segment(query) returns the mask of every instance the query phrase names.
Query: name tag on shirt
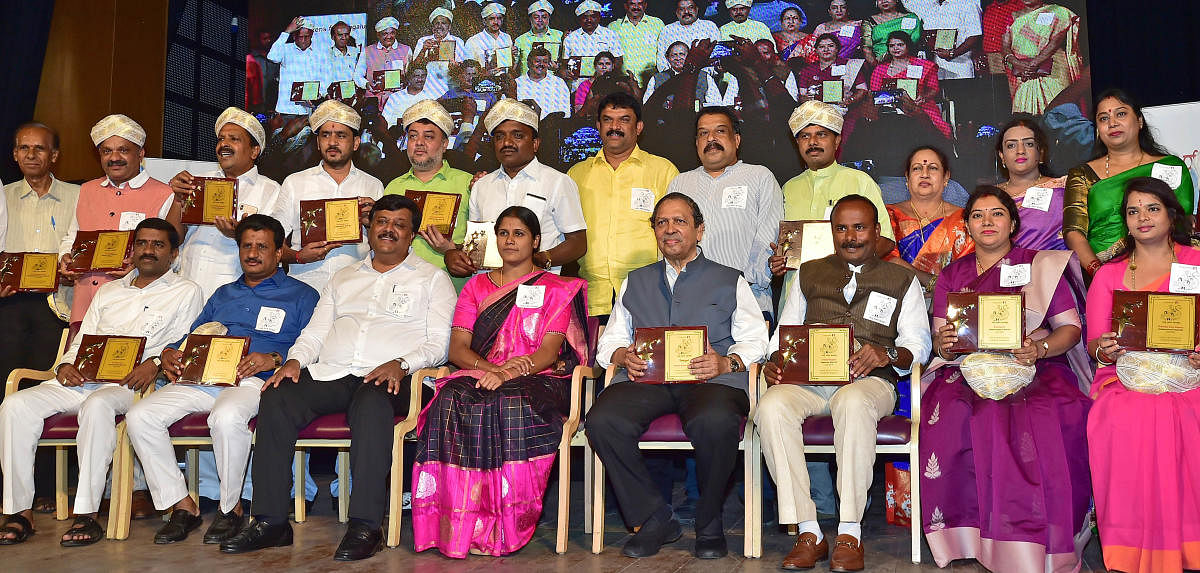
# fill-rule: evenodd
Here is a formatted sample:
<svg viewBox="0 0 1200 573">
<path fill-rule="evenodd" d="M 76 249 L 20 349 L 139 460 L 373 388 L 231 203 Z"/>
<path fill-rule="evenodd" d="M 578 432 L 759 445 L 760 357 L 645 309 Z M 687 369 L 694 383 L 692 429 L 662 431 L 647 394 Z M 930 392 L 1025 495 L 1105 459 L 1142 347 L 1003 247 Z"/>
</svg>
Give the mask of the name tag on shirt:
<svg viewBox="0 0 1200 573">
<path fill-rule="evenodd" d="M 145 214 L 138 212 L 121 212 L 118 229 L 122 231 L 134 230 L 138 224 L 146 218 Z"/>
<path fill-rule="evenodd" d="M 278 334 L 286 317 L 286 312 L 282 309 L 266 306 L 262 306 L 259 311 L 256 323 L 255 330 L 265 332 L 269 332 Z"/>
<path fill-rule="evenodd" d="M 836 64 L 832 66 L 831 75 L 840 77 L 845 75 L 847 70 L 847 66 L 843 64 Z"/>
<path fill-rule="evenodd" d="M 523 285 L 518 285 L 516 303 L 516 307 L 530 309 L 542 307 L 544 303 L 545 285 Z"/>
<path fill-rule="evenodd" d="M 1001 278 L 1000 282 L 1002 287 L 1018 287 L 1023 286 L 1029 283 L 1031 279 L 1031 264 L 1026 263 L 1014 265 L 1001 265 Z"/>
<path fill-rule="evenodd" d="M 724 188 L 722 195 L 722 208 L 734 208 L 745 209 L 747 205 L 748 195 L 748 186 L 731 186 Z"/>
<path fill-rule="evenodd" d="M 864 318 L 882 325 L 889 326 L 893 315 L 897 305 L 897 299 L 893 297 L 877 292 L 872 291 L 868 297 L 867 306 L 864 312 Z"/>
<path fill-rule="evenodd" d="M 1169 284 L 1169 291 L 1173 293 L 1200 293 L 1200 266 L 1180 263 L 1172 263 Z"/>
<path fill-rule="evenodd" d="M 843 37 L 852 37 L 855 31 L 855 26 L 851 24 L 846 24 L 841 27 L 839 31 L 839 35 Z"/>
<path fill-rule="evenodd" d="M 923 68 L 919 65 L 908 65 L 906 71 L 906 77 L 909 79 L 921 79 L 923 72 Z"/>
<path fill-rule="evenodd" d="M 244 217 L 250 215 L 257 214 L 259 211 L 257 207 L 253 205 L 242 204 L 239 205 L 239 209 L 241 217 Z"/>
<path fill-rule="evenodd" d="M 394 285 L 388 299 L 386 309 L 387 314 L 399 319 L 407 319 L 412 317 L 413 296 L 412 293 L 402 289 L 399 285 Z"/>
<path fill-rule="evenodd" d="M 163 327 L 166 319 L 165 314 L 159 311 L 145 310 L 141 313 L 139 320 L 140 324 L 140 336 L 151 336 Z"/>
<path fill-rule="evenodd" d="M 1026 190 L 1021 206 L 1024 207 L 1041 211 L 1048 212 L 1051 204 L 1052 196 L 1052 189 L 1043 187 L 1031 187 Z"/>
<path fill-rule="evenodd" d="M 1053 12 L 1044 12 L 1039 14 L 1036 20 L 1036 24 L 1043 26 L 1051 26 L 1055 22 L 1056 16 Z"/>
<path fill-rule="evenodd" d="M 650 189 L 644 188 L 631 188 L 630 195 L 630 209 L 650 213 L 653 211 L 654 201 L 654 194 Z"/>
<path fill-rule="evenodd" d="M 913 18 L 903 18 L 901 22 L 901 30 L 914 30 L 917 24 L 917 20 Z"/>
<path fill-rule="evenodd" d="M 1182 179 L 1182 166 L 1159 164 L 1157 163 L 1152 166 L 1151 176 L 1164 182 L 1173 189 L 1177 188 L 1180 184 Z"/>
<path fill-rule="evenodd" d="M 833 209 L 833 205 L 831 204 L 825 208 L 824 213 L 822 219 L 825 220 L 831 220 L 831 216 Z"/>
</svg>

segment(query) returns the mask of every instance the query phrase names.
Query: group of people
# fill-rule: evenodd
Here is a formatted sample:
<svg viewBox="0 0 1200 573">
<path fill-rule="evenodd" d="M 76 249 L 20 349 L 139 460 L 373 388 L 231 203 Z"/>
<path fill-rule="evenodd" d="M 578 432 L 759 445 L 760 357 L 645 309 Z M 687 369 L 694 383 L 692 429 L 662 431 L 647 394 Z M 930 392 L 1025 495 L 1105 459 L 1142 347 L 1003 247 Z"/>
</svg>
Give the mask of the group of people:
<svg viewBox="0 0 1200 573">
<path fill-rule="evenodd" d="M 61 545 L 89 545 L 104 537 L 97 516 L 116 439 L 115 419 L 123 416 L 155 509 L 171 512 L 153 541 L 175 543 L 202 525 L 170 445 L 168 427 L 188 413 L 208 412 L 221 508 L 203 538 L 229 554 L 292 544 L 288 513 L 294 447 L 299 432 L 320 415 L 345 411 L 351 431 L 349 525 L 334 558 L 367 559 L 381 548 L 395 416 L 407 411 L 411 385 L 424 385 L 412 484 L 414 546 L 451 556 L 510 554 L 532 539 L 563 429 L 574 365 L 615 366 L 616 377 L 585 414 L 586 436 L 605 465 L 625 522 L 636 531 L 622 550 L 631 557 L 649 556 L 681 536 L 681 526 L 636 444 L 652 420 L 676 412 L 697 454 L 696 556 L 715 559 L 728 553 L 721 510 L 756 381 L 747 375 L 760 362 L 767 387 L 753 416 L 779 497 L 779 521 L 800 531 L 783 567 L 803 570 L 826 558 L 837 572 L 864 569 L 862 522 L 874 473 L 876 423 L 897 407 L 896 382 L 924 363 L 920 449 L 924 532 L 938 564 L 972 557 L 996 572 L 1077 569 L 1093 499 L 1107 566 L 1127 572 L 1200 567 L 1189 549 L 1200 537 L 1187 443 L 1200 433 L 1192 413 L 1199 353 L 1164 360 L 1122 348 L 1110 326 L 1114 291 L 1193 292 L 1200 253 L 1191 247 L 1192 181 L 1184 163 L 1157 146 L 1136 102 L 1121 90 L 1101 93 L 1093 109 L 1099 143 L 1095 158 L 1058 179 L 1044 173 L 1051 149 L 1037 122 L 1017 118 L 1001 130 L 994 156 L 1008 179 L 975 190 L 962 210 L 943 199 L 952 167 L 938 146 L 917 146 L 906 162 L 907 201 L 887 206 L 871 176 L 836 162 L 847 118 L 840 106 L 811 99 L 797 106 L 785 123 L 807 169 L 783 185 L 742 146 L 746 125 L 729 106 L 707 106 L 691 114 L 697 168 L 685 171 L 642 149 L 642 101 L 618 89 L 595 103 L 600 150 L 564 173 L 538 161 L 541 113 L 515 98 L 499 98 L 481 121 L 500 167 L 475 175 L 449 167 L 454 116 L 434 98 L 414 102 L 399 116 L 411 169 L 386 185 L 354 165 L 365 123 L 357 110 L 339 101 L 325 101 L 304 118 L 321 161 L 276 183 L 256 170 L 268 134 L 259 119 L 230 107 L 215 122 L 217 170 L 157 181 L 140 168 L 147 132 L 125 115 L 106 116 L 90 130 L 104 175 L 77 187 L 54 178 L 58 134 L 34 122 L 16 130 L 14 157 L 25 178 L 4 188 L 4 252 L 57 253 L 62 283 L 73 285 L 67 322 L 49 308 L 46 295 L 0 286 L 0 374 L 21 366 L 54 370 L 55 378 L 8 396 L 0 405 L 1 545 L 19 544 L 33 535 L 34 456 L 44 419 L 58 413 L 77 413 L 80 473 L 72 524 Z M 839 386 L 782 384 L 779 325 L 851 324 L 850 383 Z M 947 298 L 961 292 L 1024 293 L 1025 337 L 1010 352 L 955 354 L 958 331 Z M 649 366 L 633 340 L 638 328 L 706 326 L 707 347 L 686 366 L 698 384 L 641 384 Z M 832 413 L 839 499 L 837 536 L 829 543 L 817 520 L 800 428 L 807 416 Z M 197 386 L 179 381 L 186 335 L 216 332 L 250 339 L 235 386 Z M 83 335 L 144 336 L 146 351 L 118 384 L 90 381 L 77 366 Z M 363 243 L 305 242 L 301 200 L 352 199 L 358 202 Z M 116 272 L 72 271 L 76 235 L 99 230 L 133 230 L 132 254 Z M 834 253 L 790 268 L 777 243 L 780 221 L 829 220 Z M 203 176 L 238 179 L 236 215 L 198 226 L 181 222 Z M 425 226 L 412 190 L 461 196 L 453 230 Z M 501 263 L 483 269 L 466 238 L 468 221 L 491 224 Z M 1167 379 L 1175 391 L 1151 394 L 1128 371 Z M 456 371 L 439 380 L 413 380 L 415 371 L 446 364 Z M 54 345 L 68 324 L 72 340 L 57 360 Z M 588 325 L 593 318 L 607 324 L 597 340 Z"/>
</svg>

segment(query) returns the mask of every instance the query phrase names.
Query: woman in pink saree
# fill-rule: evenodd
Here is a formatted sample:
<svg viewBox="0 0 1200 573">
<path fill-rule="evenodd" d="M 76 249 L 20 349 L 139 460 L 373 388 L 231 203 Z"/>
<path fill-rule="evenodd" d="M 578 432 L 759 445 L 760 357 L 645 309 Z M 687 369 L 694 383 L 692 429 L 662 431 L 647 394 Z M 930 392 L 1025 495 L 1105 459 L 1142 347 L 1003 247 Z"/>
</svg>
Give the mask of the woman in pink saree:
<svg viewBox="0 0 1200 573">
<path fill-rule="evenodd" d="M 569 403 L 569 381 L 574 366 L 590 362 L 586 329 L 586 282 L 536 269 L 531 258 L 539 246 L 541 230 L 535 213 L 516 205 L 501 212 L 496 224 L 497 245 L 504 261 L 502 268 L 472 277 L 462 289 L 456 308 L 448 357 L 460 370 L 438 381 L 435 396 L 420 416 L 416 463 L 413 469 L 413 522 L 416 551 L 436 548 L 447 557 L 464 558 L 468 553 L 499 556 L 520 550 L 532 537 L 542 510 L 542 499 L 561 436 L 563 420 Z"/>
</svg>

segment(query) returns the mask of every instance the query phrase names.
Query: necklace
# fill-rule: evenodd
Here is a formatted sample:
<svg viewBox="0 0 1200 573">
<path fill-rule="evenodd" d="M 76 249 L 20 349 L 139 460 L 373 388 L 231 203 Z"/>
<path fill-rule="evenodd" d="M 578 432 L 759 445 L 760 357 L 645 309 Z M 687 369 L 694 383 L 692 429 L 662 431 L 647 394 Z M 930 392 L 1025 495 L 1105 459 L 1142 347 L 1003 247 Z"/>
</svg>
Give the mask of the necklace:
<svg viewBox="0 0 1200 573">
<path fill-rule="evenodd" d="M 1025 193 L 1031 188 L 1038 187 L 1040 183 L 1048 179 L 1046 176 L 1039 176 L 1033 183 L 1028 186 L 1022 191 L 1021 196 L 1023 197 Z M 1008 193 L 1011 181 L 1006 181 L 997 186 Z M 1009 194 L 1012 196 L 1012 193 Z"/>
<path fill-rule="evenodd" d="M 934 220 L 932 217 L 924 217 L 916 207 L 911 198 L 908 201 L 910 207 L 917 216 L 919 226 L 918 231 L 922 239 L 922 244 L 929 239 L 925 232 L 926 225 Z M 941 201 L 938 208 L 939 218 L 944 218 L 945 214 L 945 201 Z"/>
<path fill-rule="evenodd" d="M 1111 152 L 1105 155 L 1105 178 L 1107 179 L 1110 175 L 1110 166 Z M 1139 159 L 1137 163 L 1134 167 L 1141 165 L 1144 158 L 1144 151 L 1139 149 Z"/>
<path fill-rule="evenodd" d="M 1137 290 L 1136 275 L 1137 266 L 1136 261 L 1136 247 L 1130 254 L 1129 270 L 1130 272 L 1130 290 Z M 1174 248 L 1174 242 L 1170 240 L 1168 241 L 1171 251 L 1171 263 L 1177 262 L 1177 257 Z"/>
<path fill-rule="evenodd" d="M 984 274 L 985 271 L 990 269 L 1000 262 L 1004 260 L 1004 258 L 1007 254 L 1007 252 L 995 261 L 988 265 L 986 267 L 982 265 L 978 252 L 976 254 L 976 262 L 977 274 L 980 275 Z"/>
</svg>

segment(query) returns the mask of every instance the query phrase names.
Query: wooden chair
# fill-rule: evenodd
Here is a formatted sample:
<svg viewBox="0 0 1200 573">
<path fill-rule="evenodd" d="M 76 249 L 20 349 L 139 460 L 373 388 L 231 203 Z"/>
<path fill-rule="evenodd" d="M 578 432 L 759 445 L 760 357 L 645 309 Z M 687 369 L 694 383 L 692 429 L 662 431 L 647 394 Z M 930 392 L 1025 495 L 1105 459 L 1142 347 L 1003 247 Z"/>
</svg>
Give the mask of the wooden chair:
<svg viewBox="0 0 1200 573">
<path fill-rule="evenodd" d="M 753 421 L 758 399 L 757 385 L 753 382 L 758 378 L 760 364 L 748 364 L 748 373 L 751 384 L 749 395 L 750 412 L 745 419 L 739 449 L 744 452 L 745 526 L 743 555 L 748 558 L 762 557 L 762 492 L 761 488 L 762 466 L 761 452 Z M 638 446 L 644 450 L 692 450 L 693 446 L 684 432 L 678 415 L 670 414 L 659 418 L 652 422 L 641 438 Z M 598 554 L 604 547 L 605 487 L 603 464 L 598 456 L 593 455 L 594 468 L 593 473 L 592 552 Z M 617 367 L 610 365 L 605 375 L 605 387 L 611 384 Z"/>
<path fill-rule="evenodd" d="M 117 442 L 113 457 L 111 494 L 108 523 L 106 529 L 106 538 L 120 540 L 128 539 L 131 514 L 131 501 L 133 485 L 133 451 L 127 435 L 123 415 L 115 418 L 117 433 Z M 68 471 L 68 448 L 76 447 L 79 427 L 77 414 L 54 414 L 43 421 L 44 427 L 36 446 L 55 448 L 55 481 L 56 519 L 61 521 L 69 518 Z M 5 391 L 6 398 L 17 392 L 22 381 L 46 381 L 55 377 L 53 370 L 37 370 L 21 368 L 12 371 L 6 380 Z M 54 364 L 60 363 L 68 338 L 68 330 L 64 328 Z"/>
<path fill-rule="evenodd" d="M 592 450 L 580 420 L 576 420 L 576 428 L 571 435 L 564 430 L 564 439 L 569 438 L 569 447 L 582 447 L 584 451 L 584 533 L 592 533 L 592 525 L 594 465 L 592 461 Z M 604 377 L 604 369 L 592 366 L 585 367 L 581 366 L 576 368 L 575 379 L 579 378 L 580 372 L 583 368 L 583 387 L 582 412 L 588 412 L 596 396 L 595 383 Z M 591 336 L 593 361 L 595 362 L 595 347 L 604 330 L 604 326 L 599 324 L 594 317 L 589 317 L 589 332 Z M 557 546 L 557 553 L 565 553 L 567 521 L 565 517 L 560 519 Z M 563 509 L 569 502 L 569 480 L 566 493 L 560 491 L 560 516 L 565 516 Z M 560 446 L 560 455 L 569 455 L 569 449 L 564 450 Z M 576 404 L 572 401 L 572 413 Z M 575 383 L 573 378 L 573 397 Z"/>
<path fill-rule="evenodd" d="M 299 433 L 294 458 L 294 473 L 296 477 L 295 498 L 295 521 L 300 524 L 306 520 L 306 510 L 302 478 L 305 468 L 304 458 L 307 448 L 330 447 L 338 449 L 338 477 L 342 493 L 339 497 L 339 523 L 348 521 L 350 482 L 349 450 L 351 439 L 349 427 L 345 412 L 320 416 Z M 426 377 L 441 378 L 449 373 L 449 367 L 429 368 L 416 371 L 411 376 L 408 411 L 404 415 L 394 417 L 392 461 L 389 482 L 389 513 L 387 527 L 387 546 L 392 547 L 399 545 L 402 513 L 404 475 L 406 471 L 403 462 L 403 447 L 405 435 L 416 428 L 418 415 L 421 409 L 423 381 Z"/>
</svg>

